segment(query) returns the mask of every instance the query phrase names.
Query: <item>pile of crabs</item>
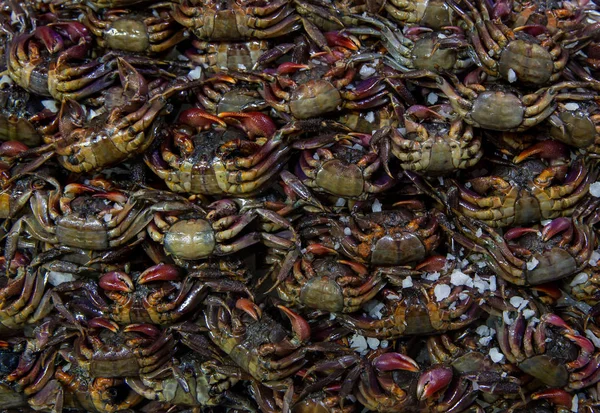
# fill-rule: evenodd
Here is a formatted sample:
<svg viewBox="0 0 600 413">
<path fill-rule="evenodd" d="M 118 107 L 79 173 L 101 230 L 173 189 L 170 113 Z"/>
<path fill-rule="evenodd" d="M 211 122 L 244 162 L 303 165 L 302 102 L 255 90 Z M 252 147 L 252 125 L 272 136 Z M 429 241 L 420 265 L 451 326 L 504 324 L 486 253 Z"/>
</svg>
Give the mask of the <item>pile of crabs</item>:
<svg viewBox="0 0 600 413">
<path fill-rule="evenodd" d="M 588 413 L 600 411 L 600 9 L 597 0 L 76 0 L 0 0 L 0 8 L 0 340 L 0 408 L 5 411 L 350 413 L 375 412 Z"/>
</svg>

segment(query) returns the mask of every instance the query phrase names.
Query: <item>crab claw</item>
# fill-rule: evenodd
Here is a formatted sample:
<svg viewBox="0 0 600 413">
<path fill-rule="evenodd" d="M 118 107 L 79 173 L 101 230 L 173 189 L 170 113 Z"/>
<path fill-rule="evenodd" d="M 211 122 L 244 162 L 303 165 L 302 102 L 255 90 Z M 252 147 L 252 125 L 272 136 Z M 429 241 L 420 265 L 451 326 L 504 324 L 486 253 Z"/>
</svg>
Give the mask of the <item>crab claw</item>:
<svg viewBox="0 0 600 413">
<path fill-rule="evenodd" d="M 310 245 L 306 247 L 305 253 L 309 253 L 319 255 L 332 254 L 337 255 L 338 253 L 335 249 L 329 248 L 321 244 L 310 244 Z"/>
<path fill-rule="evenodd" d="M 283 74 L 287 74 L 294 73 L 302 69 L 308 69 L 311 67 L 309 66 L 304 64 L 300 64 L 291 62 L 286 62 L 279 65 L 276 71 L 277 75 Z"/>
<path fill-rule="evenodd" d="M 391 353 L 386 353 L 379 356 L 374 359 L 373 362 L 374 367 L 381 371 L 403 370 L 412 372 L 416 372 L 420 370 L 418 364 L 411 358 L 405 355 L 400 353 L 393 352 Z"/>
<path fill-rule="evenodd" d="M 30 149 L 28 146 L 18 141 L 5 141 L 0 146 L 0 156 L 8 156 L 13 157 L 15 156 Z"/>
<path fill-rule="evenodd" d="M 426 106 L 420 105 L 414 105 L 409 107 L 406 111 L 406 115 L 412 115 L 419 119 L 424 119 L 422 120 L 433 118 L 444 119 L 444 117 L 435 111 Z"/>
<path fill-rule="evenodd" d="M 438 255 L 434 255 L 427 258 L 415 266 L 415 270 L 420 270 L 428 272 L 436 272 L 442 270 L 446 264 L 447 260 L 446 256 Z"/>
<path fill-rule="evenodd" d="M 278 128 L 270 117 L 260 112 L 223 112 L 218 115 L 219 118 L 235 118 L 240 121 L 242 129 L 247 133 L 250 138 L 254 138 L 256 136 L 261 136 L 270 137 L 274 135 Z"/>
<path fill-rule="evenodd" d="M 162 263 L 151 267 L 145 270 L 140 276 L 138 280 L 139 284 L 143 284 L 155 281 L 174 281 L 180 279 L 180 274 L 179 267 L 169 264 L 162 264 Z"/>
<path fill-rule="evenodd" d="M 214 124 L 218 124 L 224 127 L 227 125 L 223 120 L 216 116 L 210 114 L 201 109 L 197 108 L 190 108 L 181 112 L 178 118 L 179 122 L 202 130 L 208 128 Z"/>
<path fill-rule="evenodd" d="M 341 264 L 343 264 L 349 266 L 353 271 L 362 276 L 368 275 L 368 271 L 367 267 L 360 263 L 354 262 L 355 261 L 341 260 L 336 261 Z"/>
<path fill-rule="evenodd" d="M 236 301 L 235 307 L 243 311 L 249 315 L 255 320 L 257 321 L 261 318 L 262 314 L 262 310 L 252 301 L 245 298 L 241 298 Z"/>
<path fill-rule="evenodd" d="M 517 164 L 520 163 L 534 155 L 538 155 L 539 158 L 551 160 L 568 157 L 568 147 L 564 144 L 558 141 L 546 140 L 538 143 L 526 149 L 514 158 L 513 162 Z"/>
<path fill-rule="evenodd" d="M 358 50 L 360 46 L 360 42 L 356 39 L 352 37 L 347 34 L 337 31 L 325 32 L 325 37 L 329 46 L 339 46 L 354 51 Z"/>
<path fill-rule="evenodd" d="M 95 317 L 97 318 L 93 318 L 88 321 L 88 327 L 91 328 L 104 328 L 109 330 L 113 332 L 113 333 L 117 333 L 119 329 L 119 327 L 115 322 L 99 317 Z"/>
<path fill-rule="evenodd" d="M 572 400 L 573 396 L 565 390 L 556 388 L 554 389 L 547 389 L 536 392 L 531 395 L 531 399 L 536 400 L 542 399 L 547 400 L 553 404 L 560 405 L 571 408 L 572 404 Z"/>
<path fill-rule="evenodd" d="M 97 198 L 105 199 L 114 202 L 118 203 L 123 204 L 127 202 L 127 196 L 119 192 L 113 191 L 111 192 L 101 193 L 92 195 L 92 197 Z"/>
<path fill-rule="evenodd" d="M 510 241 L 514 239 L 519 238 L 528 233 L 538 233 L 539 231 L 535 229 L 531 228 L 517 227 L 516 228 L 512 228 L 505 233 L 504 235 L 504 239 L 508 241 Z"/>
<path fill-rule="evenodd" d="M 554 237 L 555 235 L 570 229 L 572 229 L 573 225 L 571 220 L 569 218 L 561 217 L 562 218 L 557 218 L 552 221 L 548 224 L 542 229 L 542 233 L 543 241 L 547 241 Z"/>
<path fill-rule="evenodd" d="M 301 341 L 306 341 L 310 338 L 311 334 L 311 330 L 309 325 L 307 321 L 299 315 L 286 307 L 282 305 L 277 305 L 278 308 L 285 313 L 290 320 L 292 327 L 294 331 Z"/>
<path fill-rule="evenodd" d="M 150 337 L 158 337 L 162 331 L 154 325 L 150 324 L 142 323 L 144 324 L 132 324 L 127 326 L 122 330 L 125 332 L 135 332 L 143 334 Z"/>
<path fill-rule="evenodd" d="M 56 53 L 64 48 L 64 42 L 61 36 L 49 26 L 39 26 L 35 31 L 35 37 L 42 41 L 47 50 L 52 54 Z"/>
<path fill-rule="evenodd" d="M 100 278 L 98 284 L 103 290 L 110 291 L 130 292 L 134 291 L 134 285 L 129 275 L 123 272 L 117 271 L 113 271 L 104 274 Z"/>
<path fill-rule="evenodd" d="M 422 400 L 430 398 L 449 385 L 453 376 L 452 368 L 445 366 L 435 366 L 424 372 L 419 378 L 417 385 L 417 399 Z"/>
</svg>

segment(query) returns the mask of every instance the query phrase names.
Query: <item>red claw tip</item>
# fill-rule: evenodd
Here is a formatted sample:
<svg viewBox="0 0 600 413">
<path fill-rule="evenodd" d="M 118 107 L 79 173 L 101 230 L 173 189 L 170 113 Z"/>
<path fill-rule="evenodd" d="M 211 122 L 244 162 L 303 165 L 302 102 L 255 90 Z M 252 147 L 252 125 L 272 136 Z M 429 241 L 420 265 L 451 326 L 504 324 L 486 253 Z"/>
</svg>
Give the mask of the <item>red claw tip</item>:
<svg viewBox="0 0 600 413">
<path fill-rule="evenodd" d="M 536 392 L 531 395 L 531 398 L 534 400 L 544 399 L 549 401 L 554 404 L 561 405 L 567 407 L 572 407 L 572 398 L 573 396 L 563 389 L 555 389 L 547 389 Z"/>
<path fill-rule="evenodd" d="M 438 255 L 434 255 L 427 258 L 415 266 L 415 270 L 430 272 L 436 272 L 442 270 L 446 264 L 447 260 L 446 256 Z"/>
<path fill-rule="evenodd" d="M 531 157 L 532 156 L 537 155 L 541 158 L 550 160 L 563 158 L 568 155 L 568 147 L 564 144 L 558 141 L 546 140 L 538 143 L 526 149 L 514 158 L 513 162 L 518 164 Z"/>
<path fill-rule="evenodd" d="M 418 372 L 420 369 L 418 364 L 411 358 L 405 355 L 398 353 L 392 352 L 394 353 L 386 353 L 381 355 L 374 359 L 373 363 L 376 368 L 381 371 L 403 370 L 413 372 Z"/>
<path fill-rule="evenodd" d="M 573 224 L 570 218 L 560 217 L 562 218 L 557 218 L 552 221 L 548 224 L 542 229 L 542 236 L 544 241 L 548 241 L 556 235 L 560 233 L 568 230 L 572 228 Z"/>
<path fill-rule="evenodd" d="M 161 331 L 158 327 L 150 324 L 132 324 L 127 326 L 122 330 L 125 332 L 135 332 L 140 333 L 146 335 L 150 337 L 156 337 L 160 335 Z"/>
<path fill-rule="evenodd" d="M 240 309 L 252 317 L 257 322 L 262 316 L 262 310 L 252 301 L 245 298 L 241 298 L 236 301 L 236 308 Z"/>
<path fill-rule="evenodd" d="M 452 367 L 438 366 L 425 371 L 420 377 L 417 384 L 417 396 L 419 400 L 422 400 L 430 398 L 449 385 L 453 376 Z"/>
<path fill-rule="evenodd" d="M 122 272 L 116 271 L 106 273 L 100 277 L 99 282 L 99 286 L 103 289 L 109 291 L 113 291 L 130 292 L 134 291 L 134 286 L 132 281 L 128 274 Z"/>
<path fill-rule="evenodd" d="M 504 237 L 505 240 L 510 241 L 514 239 L 519 238 L 526 234 L 531 233 L 538 233 L 538 229 L 519 227 L 514 227 L 516 228 L 512 228 L 505 232 Z"/>
<path fill-rule="evenodd" d="M 161 263 L 145 270 L 140 276 L 138 280 L 139 284 L 143 284 L 156 281 L 172 281 L 179 280 L 180 276 L 180 271 L 178 267 L 174 265 Z"/>
<path fill-rule="evenodd" d="M 114 322 L 106 319 L 104 318 L 99 317 L 91 319 L 88 322 L 88 327 L 91 328 L 104 328 L 116 333 L 119 331 L 119 326 Z"/>
<path fill-rule="evenodd" d="M 294 331 L 301 341 L 307 341 L 311 336 L 311 330 L 309 325 L 307 321 L 299 315 L 286 307 L 282 305 L 277 305 L 278 308 L 285 313 L 290 320 L 292 327 Z"/>
</svg>

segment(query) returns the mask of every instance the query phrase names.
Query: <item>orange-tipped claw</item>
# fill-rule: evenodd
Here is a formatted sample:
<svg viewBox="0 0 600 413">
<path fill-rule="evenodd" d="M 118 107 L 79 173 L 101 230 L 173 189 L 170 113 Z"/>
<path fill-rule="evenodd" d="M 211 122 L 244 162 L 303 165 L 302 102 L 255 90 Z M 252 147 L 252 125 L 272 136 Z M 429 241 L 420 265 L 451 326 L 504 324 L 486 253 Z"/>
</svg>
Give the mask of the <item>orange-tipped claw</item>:
<svg viewBox="0 0 600 413">
<path fill-rule="evenodd" d="M 360 45 L 359 40 L 351 37 L 344 33 L 337 31 L 325 32 L 325 37 L 329 46 L 338 46 L 343 47 L 349 50 L 355 51 L 359 49 Z"/>
<path fill-rule="evenodd" d="M 417 385 L 417 396 L 419 400 L 429 399 L 440 391 L 446 388 L 451 382 L 453 375 L 452 368 L 444 366 L 438 366 L 431 368 L 422 374 L 419 378 Z"/>
<path fill-rule="evenodd" d="M 138 280 L 139 284 L 143 284 L 155 281 L 172 281 L 179 280 L 180 276 L 180 272 L 179 267 L 169 264 L 163 264 L 161 263 L 145 270 L 140 276 Z"/>
<path fill-rule="evenodd" d="M 404 200 L 396 202 L 391 206 L 395 207 L 406 207 L 412 210 L 422 210 L 426 207 L 425 206 L 423 202 L 419 200 Z"/>
<path fill-rule="evenodd" d="M 243 128 L 250 137 L 260 136 L 271 137 L 277 130 L 277 126 L 269 116 L 259 112 L 223 112 L 218 115 L 221 118 L 234 118 L 240 120 Z"/>
<path fill-rule="evenodd" d="M 307 321 L 299 315 L 281 304 L 276 306 L 287 315 L 290 320 L 292 327 L 294 331 L 301 341 L 306 341 L 310 338 L 311 334 L 311 330 L 309 325 Z"/>
<path fill-rule="evenodd" d="M 93 197 L 98 198 L 106 199 L 112 202 L 114 202 L 122 204 L 126 203 L 128 199 L 127 196 L 122 193 L 114 191 L 110 192 L 102 193 L 98 194 L 94 194 Z"/>
<path fill-rule="evenodd" d="M 280 65 L 277 69 L 277 74 L 288 74 L 297 72 L 299 70 L 304 69 L 308 69 L 310 66 L 304 64 L 300 64 L 291 62 L 285 62 Z"/>
<path fill-rule="evenodd" d="M 557 218 L 553 220 L 542 229 L 542 235 L 544 241 L 548 241 L 556 235 L 567 230 L 571 229 L 573 225 L 571 219 L 563 217 Z"/>
<path fill-rule="evenodd" d="M 362 276 L 364 276 L 368 274 L 368 270 L 366 266 L 360 263 L 359 263 L 352 261 L 342 260 L 338 260 L 338 263 L 343 264 L 344 264 L 350 267 L 353 271 Z"/>
<path fill-rule="evenodd" d="M 117 271 L 113 271 L 104 274 L 100 278 L 98 284 L 103 290 L 110 291 L 130 292 L 134 291 L 134 284 L 129 275 L 123 272 Z"/>
<path fill-rule="evenodd" d="M 378 370 L 382 371 L 403 370 L 412 372 L 416 372 L 420 370 L 419 365 L 411 358 L 403 354 L 394 352 L 392 353 L 386 353 L 381 355 L 377 357 L 373 360 L 373 364 Z"/>
<path fill-rule="evenodd" d="M 546 284 L 541 284 L 529 287 L 533 290 L 539 291 L 548 296 L 554 300 L 557 300 L 561 298 L 562 294 L 561 290 L 560 289 L 556 284 L 552 283 L 544 283 Z"/>
<path fill-rule="evenodd" d="M 122 330 L 125 332 L 135 332 L 143 334 L 150 337 L 158 337 L 161 333 L 160 329 L 153 325 L 149 324 L 132 324 L 127 326 Z"/>
<path fill-rule="evenodd" d="M 593 343 L 588 339 L 585 337 L 568 333 L 567 334 L 566 332 L 565 337 L 572 341 L 578 346 L 586 352 L 590 354 L 594 352 L 595 347 Z"/>
<path fill-rule="evenodd" d="M 447 260 L 446 256 L 438 255 L 434 255 L 427 258 L 415 266 L 415 270 L 420 270 L 428 272 L 436 272 L 442 270 L 446 264 Z"/>
<path fill-rule="evenodd" d="M 568 156 L 568 149 L 566 145 L 557 141 L 548 140 L 546 141 L 540 142 L 526 149 L 514 158 L 513 162 L 518 163 L 522 162 L 532 156 L 537 155 L 543 159 L 559 159 Z"/>
<path fill-rule="evenodd" d="M 190 108 L 181 112 L 179 116 L 178 121 L 182 123 L 196 128 L 203 129 L 207 128 L 214 124 L 218 124 L 221 126 L 226 126 L 226 124 L 223 120 L 216 116 L 212 115 L 201 109 L 197 108 Z"/>
<path fill-rule="evenodd" d="M 88 327 L 91 328 L 104 328 L 116 333 L 119 331 L 119 326 L 114 322 L 101 317 L 97 317 L 88 321 Z"/>
<path fill-rule="evenodd" d="M 262 311 L 259 306 L 252 301 L 245 298 L 241 298 L 236 301 L 236 308 L 240 309 L 252 317 L 257 322 L 262 316 Z"/>
<path fill-rule="evenodd" d="M 325 247 L 324 245 L 320 244 L 312 244 L 306 247 L 306 253 L 311 253 L 317 255 L 321 255 L 332 254 L 337 255 L 337 251 L 331 248 Z"/>
<path fill-rule="evenodd" d="M 519 227 L 515 227 L 517 228 L 511 228 L 510 230 L 506 231 L 504 235 L 504 239 L 508 241 L 518 238 L 519 238 L 528 233 L 538 233 L 538 229 Z"/>
<path fill-rule="evenodd" d="M 547 389 L 536 392 L 531 395 L 532 400 L 537 400 L 542 399 L 547 400 L 553 404 L 560 405 L 571 408 L 572 404 L 572 400 L 573 396 L 566 391 L 562 389 L 554 388 L 556 389 Z"/>
</svg>

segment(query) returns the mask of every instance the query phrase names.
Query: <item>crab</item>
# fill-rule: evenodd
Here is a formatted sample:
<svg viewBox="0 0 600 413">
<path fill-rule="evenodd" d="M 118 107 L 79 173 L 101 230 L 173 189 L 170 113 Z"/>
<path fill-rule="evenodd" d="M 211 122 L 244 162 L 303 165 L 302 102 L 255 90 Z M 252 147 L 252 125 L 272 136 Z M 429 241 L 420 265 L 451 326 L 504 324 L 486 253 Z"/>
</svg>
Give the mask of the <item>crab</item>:
<svg viewBox="0 0 600 413">
<path fill-rule="evenodd" d="M 299 231 L 302 237 L 310 242 L 316 237 L 316 244 L 321 244 L 348 257 L 351 261 L 376 266 L 399 266 L 422 261 L 434 251 L 440 243 L 441 235 L 435 214 L 426 212 L 423 204 L 418 201 L 401 201 L 396 204 L 396 209 L 364 214 L 358 213 L 350 215 L 312 217 L 299 224 Z"/>
<path fill-rule="evenodd" d="M 491 228 L 480 223 L 477 229 L 469 219 L 459 218 L 459 222 L 463 225 L 462 232 L 466 237 L 456 236 L 456 240 L 468 248 L 472 248 L 476 252 L 484 254 L 488 263 L 497 275 L 509 282 L 516 285 L 534 285 L 541 284 L 564 278 L 577 273 L 586 266 L 596 245 L 596 235 L 590 226 L 579 222 L 575 219 L 561 217 L 554 219 L 540 230 L 536 228 L 512 228 L 504 233 L 503 237 Z M 479 232 L 482 237 L 476 237 Z"/>
<path fill-rule="evenodd" d="M 398 75 L 402 78 L 411 80 L 423 86 L 440 89 L 448 98 L 450 104 L 456 113 L 467 123 L 475 127 L 491 130 L 519 132 L 526 130 L 541 123 L 555 112 L 558 100 L 568 97 L 578 88 L 590 88 L 590 82 L 574 81 L 557 82 L 526 95 L 509 85 L 501 83 L 482 83 L 480 77 L 481 71 L 477 70 L 466 75 L 464 84 L 453 74 L 447 73 L 451 83 L 442 76 L 428 70 L 419 70 Z M 421 78 L 432 78 L 435 82 L 422 82 Z"/>
<path fill-rule="evenodd" d="M 556 111 L 547 119 L 546 123 L 549 130 L 549 136 L 568 145 L 579 148 L 585 149 L 590 157 L 596 158 L 600 156 L 600 141 L 597 136 L 600 136 L 600 106 L 593 99 L 584 99 L 587 97 L 582 93 L 581 100 L 578 95 L 576 100 L 567 100 L 559 102 Z M 598 92 L 592 92 L 589 97 L 596 94 Z"/>
<path fill-rule="evenodd" d="M 548 386 L 561 387 L 572 390 L 577 390 L 595 384 L 600 378 L 596 373 L 599 359 L 599 355 L 591 341 L 572 328 L 561 318 L 555 314 L 546 313 L 539 319 L 531 319 L 527 321 L 521 315 L 509 325 L 504 322 L 497 324 L 498 341 L 502 352 L 508 361 L 515 364 L 523 371 L 538 379 Z"/>
<path fill-rule="evenodd" d="M 271 118 L 259 112 L 235 113 L 225 112 L 216 117 L 196 108 L 184 110 L 180 115 L 178 124 L 162 143 L 160 150 L 145 156 L 146 163 L 167 185 L 172 191 L 197 194 L 251 196 L 263 190 L 279 172 L 289 157 L 291 147 L 285 144 L 286 140 L 297 133 L 293 127 L 277 129 Z M 226 125 L 226 121 L 239 126 L 242 130 Z M 176 144 L 179 154 L 174 150 Z"/>
<path fill-rule="evenodd" d="M 370 275 L 368 268 L 361 264 L 354 262 L 337 258 L 337 252 L 321 245 L 312 244 L 307 247 L 303 256 L 296 261 L 290 274 L 283 274 L 287 277 L 283 281 L 278 283 L 277 292 L 280 298 L 285 302 L 290 304 L 332 312 L 352 313 L 360 309 L 363 304 L 374 298 L 385 284 L 383 277 L 377 271 Z"/>
<path fill-rule="evenodd" d="M 43 26 L 39 26 L 30 33 L 16 36 L 11 42 L 7 52 L 7 63 L 8 73 L 14 82 L 28 91 L 43 96 L 51 96 L 48 71 L 52 69 L 52 63 L 57 63 L 61 61 L 76 58 L 80 59 L 86 56 L 91 48 L 92 38 L 87 29 L 83 24 L 74 21 L 53 23 Z M 81 82 L 80 96 L 86 95 L 88 90 L 94 89 L 96 84 L 102 81 L 102 77 L 97 77 L 90 75 Z M 93 74 L 101 76 L 107 72 Z"/>
<path fill-rule="evenodd" d="M 80 183 L 69 184 L 63 189 L 54 178 L 47 177 L 45 179 L 50 188 L 36 190 L 30 200 L 30 211 L 15 221 L 7 236 L 5 255 L 8 261 L 14 256 L 20 238 L 24 232 L 35 239 L 56 246 L 72 247 L 79 250 L 105 251 L 125 244 L 135 238 L 150 222 L 155 211 L 162 210 L 187 209 L 189 205 L 181 199 L 177 202 L 172 201 L 166 206 L 164 202 L 156 202 L 152 205 L 147 205 L 154 192 L 143 190 L 130 194 L 112 188 L 108 190 Z"/>
<path fill-rule="evenodd" d="M 487 7 L 483 1 L 477 0 L 479 10 L 468 0 L 464 2 L 471 13 L 472 17 L 465 12 L 452 0 L 448 0 L 447 4 L 458 14 L 469 30 L 472 44 L 480 62 L 482 69 L 491 76 L 501 77 L 510 82 L 518 81 L 526 84 L 541 85 L 554 83 L 558 80 L 569 59 L 569 52 L 560 44 L 556 42 L 557 36 L 553 36 L 546 31 L 539 33 L 541 26 L 523 27 L 512 30 L 497 20 L 491 20 Z"/>
<path fill-rule="evenodd" d="M 438 29 L 443 27 L 452 25 L 452 11 L 445 1 L 437 0 L 427 0 L 429 1 L 419 0 L 414 2 L 403 0 L 392 0 L 384 3 L 384 10 L 394 19 L 404 25 L 416 25 Z"/>
<path fill-rule="evenodd" d="M 378 148 L 378 153 L 387 166 L 388 174 L 390 174 L 388 160 L 390 151 L 400 160 L 400 164 L 403 169 L 434 176 L 449 174 L 461 169 L 467 169 L 477 164 L 483 155 L 482 140 L 480 135 L 474 132 L 473 128 L 455 115 L 447 104 L 428 107 L 417 105 L 411 106 L 405 111 L 402 128 L 389 127 L 376 134 L 371 144 Z"/>
<path fill-rule="evenodd" d="M 441 276 L 434 282 L 424 279 L 411 279 L 410 286 L 405 288 L 391 289 L 384 288 L 379 295 L 383 298 L 384 305 L 380 319 L 343 314 L 336 315 L 341 323 L 359 334 L 380 339 L 393 339 L 406 336 L 438 333 L 462 328 L 472 323 L 479 317 L 480 309 L 474 294 L 469 287 L 462 285 L 457 286 L 450 283 L 451 278 L 449 274 Z M 406 286 L 405 277 L 405 271 L 396 267 L 381 270 L 392 285 L 401 286 Z M 429 267 L 431 261 L 427 260 L 419 268 L 424 269 Z M 447 296 L 441 292 L 448 292 Z M 435 269 L 441 270 L 439 266 Z"/>
<path fill-rule="evenodd" d="M 89 7 L 84 8 L 85 12 L 83 22 L 96 39 L 98 46 L 104 49 L 121 50 L 129 52 L 151 54 L 158 54 L 166 52 L 188 37 L 188 33 L 179 26 L 170 15 L 168 7 L 161 5 L 152 5 L 145 10 L 135 11 L 128 9 L 111 9 L 99 14 Z"/>
<path fill-rule="evenodd" d="M 388 176 L 384 170 L 383 162 L 374 150 L 370 147 L 371 135 L 351 132 L 338 134 L 333 133 L 296 141 L 291 145 L 296 149 L 302 150 L 299 161 L 296 167 L 296 174 L 305 185 L 312 189 L 339 197 L 360 200 L 365 200 L 392 187 L 397 183 L 396 179 Z"/>
<path fill-rule="evenodd" d="M 211 72 L 234 71 L 243 71 L 251 69 L 259 60 L 262 55 L 269 50 L 270 46 L 269 42 L 265 40 L 253 40 L 245 42 L 212 42 L 202 41 L 194 39 L 192 42 L 193 49 L 189 49 L 185 52 L 185 56 L 190 59 L 193 63 L 202 67 Z"/>
<path fill-rule="evenodd" d="M 247 73 L 241 73 L 238 66 L 235 70 L 231 70 L 226 73 L 221 71 L 212 77 L 213 81 L 203 85 L 195 91 L 195 96 L 198 102 L 196 106 L 203 109 L 211 114 L 216 115 L 225 112 L 251 112 L 262 111 L 268 108 L 268 104 L 265 102 L 258 89 L 260 82 L 260 77 Z"/>
<path fill-rule="evenodd" d="M 480 220 L 493 227 L 502 227 L 528 224 L 547 219 L 571 216 L 587 194 L 590 183 L 594 180 L 596 173 L 594 169 L 590 169 L 580 157 L 571 163 L 568 155 L 569 151 L 564 144 L 554 141 L 542 141 L 528 148 L 515 157 L 514 163 L 501 161 L 495 166 L 490 175 L 471 179 L 464 184 L 456 184 L 458 208 L 462 214 Z"/>
<path fill-rule="evenodd" d="M 246 2 L 242 2 L 235 0 L 229 0 L 225 3 L 220 3 L 213 0 L 204 1 L 194 0 L 183 0 L 173 5 L 172 16 L 178 23 L 187 28 L 199 39 L 213 41 L 237 41 L 251 39 L 266 39 L 286 35 L 301 28 L 300 19 L 288 0 L 278 0 L 271 2 L 265 2 L 261 0 L 253 0 Z"/>
</svg>

